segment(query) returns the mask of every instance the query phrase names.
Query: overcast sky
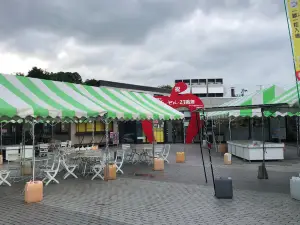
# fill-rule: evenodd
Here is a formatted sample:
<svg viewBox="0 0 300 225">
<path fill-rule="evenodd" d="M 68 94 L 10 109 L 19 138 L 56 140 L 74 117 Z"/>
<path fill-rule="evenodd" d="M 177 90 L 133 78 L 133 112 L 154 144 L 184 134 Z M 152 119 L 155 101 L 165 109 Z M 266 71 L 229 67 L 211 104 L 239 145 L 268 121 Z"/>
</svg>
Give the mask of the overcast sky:
<svg viewBox="0 0 300 225">
<path fill-rule="evenodd" d="M 91 78 L 155 86 L 163 84 L 172 84 L 175 79 L 186 78 L 224 78 L 225 86 L 231 86 L 252 88 L 256 85 L 281 84 L 285 86 L 294 84 L 293 65 L 283 2 L 278 0 L 115 0 L 0 0 L 0 72 L 5 73 L 26 72 L 34 66 L 40 67 L 52 71 L 64 71 L 79 72 L 84 79 Z"/>
</svg>

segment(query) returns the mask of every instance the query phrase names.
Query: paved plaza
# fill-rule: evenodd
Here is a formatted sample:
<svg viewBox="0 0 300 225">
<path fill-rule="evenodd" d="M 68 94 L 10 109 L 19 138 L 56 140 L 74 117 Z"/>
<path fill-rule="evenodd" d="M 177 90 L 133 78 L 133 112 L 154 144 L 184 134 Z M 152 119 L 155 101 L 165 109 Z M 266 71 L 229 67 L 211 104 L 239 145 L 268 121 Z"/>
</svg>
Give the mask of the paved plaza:
<svg viewBox="0 0 300 225">
<path fill-rule="evenodd" d="M 124 170 L 125 175 L 120 175 L 117 180 L 107 182 L 99 180 L 90 181 L 90 177 L 75 179 L 71 178 L 66 180 L 60 179 L 61 184 L 51 184 L 44 189 L 44 199 L 42 203 L 26 205 L 23 202 L 23 192 L 24 182 L 14 183 L 12 187 L 1 186 L 0 205 L 0 224 L 82 224 L 103 224 L 122 225 L 141 224 L 145 225 L 152 224 L 162 225 L 177 224 L 188 224 L 195 225 L 200 224 L 223 225 L 264 224 L 277 225 L 292 224 L 300 224 L 300 202 L 291 199 L 289 195 L 289 177 L 298 175 L 300 171 L 300 160 L 291 158 L 282 162 L 267 162 L 269 180 L 257 180 L 257 168 L 259 164 L 255 162 L 249 163 L 233 157 L 233 165 L 223 166 L 223 159 L 219 153 L 213 152 L 213 162 L 216 176 L 232 176 L 234 187 L 234 198 L 230 200 L 219 200 L 213 197 L 213 189 L 207 151 L 204 150 L 208 177 L 208 185 L 205 182 L 199 146 L 195 144 L 186 146 L 187 163 L 181 164 L 175 164 L 175 152 L 183 148 L 183 145 L 173 145 L 170 157 L 170 164 L 165 164 L 165 172 L 153 172 L 148 165 L 125 165 Z M 155 177 L 134 176 L 135 172 L 144 174 L 151 173 Z M 296 151 L 291 146 L 287 153 L 293 155 Z"/>
</svg>

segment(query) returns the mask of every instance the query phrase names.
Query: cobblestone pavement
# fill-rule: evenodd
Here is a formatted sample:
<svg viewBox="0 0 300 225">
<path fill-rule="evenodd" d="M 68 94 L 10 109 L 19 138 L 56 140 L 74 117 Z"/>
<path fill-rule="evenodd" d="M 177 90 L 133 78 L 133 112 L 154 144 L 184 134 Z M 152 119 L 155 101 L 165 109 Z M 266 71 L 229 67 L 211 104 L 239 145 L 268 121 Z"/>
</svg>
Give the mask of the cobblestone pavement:
<svg viewBox="0 0 300 225">
<path fill-rule="evenodd" d="M 298 160 L 268 163 L 269 180 L 257 180 L 257 163 L 248 163 L 234 158 L 232 166 L 224 166 L 220 155 L 213 153 L 213 162 L 217 176 L 231 176 L 234 184 L 234 198 L 230 200 L 219 200 L 214 198 L 209 166 L 206 164 L 209 183 L 205 182 L 200 154 L 196 144 L 186 147 L 187 162 L 183 164 L 175 164 L 175 152 L 183 147 L 180 145 L 172 146 L 172 152 L 170 156 L 170 164 L 166 165 L 164 172 L 153 172 L 150 167 L 145 165 L 125 166 L 124 170 L 125 174 L 121 176 L 116 180 L 107 182 L 96 180 L 92 181 L 88 178 L 61 180 L 60 185 L 52 184 L 45 188 L 43 202 L 38 204 L 24 205 L 22 190 L 24 183 L 14 183 L 12 187 L 1 186 L 0 205 L 0 224 L 113 224 L 117 225 L 122 224 L 155 224 L 159 225 L 168 224 L 190 224 L 194 225 L 201 224 L 222 225 L 265 224 L 275 225 L 294 224 L 300 224 L 300 202 L 291 199 L 289 195 L 289 178 L 299 173 Z M 137 177 L 132 174 L 137 171 L 141 173 L 152 173 L 155 177 Z M 208 159 L 206 150 L 204 159 Z"/>
</svg>

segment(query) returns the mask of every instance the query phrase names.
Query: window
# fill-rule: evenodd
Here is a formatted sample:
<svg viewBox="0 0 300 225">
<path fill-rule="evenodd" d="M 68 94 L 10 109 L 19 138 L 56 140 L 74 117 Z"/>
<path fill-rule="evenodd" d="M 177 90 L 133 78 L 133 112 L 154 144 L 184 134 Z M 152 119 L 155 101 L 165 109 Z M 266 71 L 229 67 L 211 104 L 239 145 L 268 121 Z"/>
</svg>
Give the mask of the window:
<svg viewBox="0 0 300 225">
<path fill-rule="evenodd" d="M 93 132 L 93 128 L 94 128 L 94 132 L 105 132 L 105 124 L 101 122 L 98 121 L 94 122 L 94 127 L 92 123 L 82 123 L 76 124 L 76 132 L 79 133 L 89 133 Z M 109 126 L 109 131 L 113 131 L 113 123 L 110 123 Z"/>
</svg>

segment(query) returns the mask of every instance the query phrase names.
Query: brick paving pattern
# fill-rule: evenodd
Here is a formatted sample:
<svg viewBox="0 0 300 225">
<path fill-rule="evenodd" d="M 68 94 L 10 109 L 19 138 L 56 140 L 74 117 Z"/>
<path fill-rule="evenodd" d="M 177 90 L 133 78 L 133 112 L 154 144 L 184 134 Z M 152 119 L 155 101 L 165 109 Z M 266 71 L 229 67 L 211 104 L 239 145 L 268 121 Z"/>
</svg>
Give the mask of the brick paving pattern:
<svg viewBox="0 0 300 225">
<path fill-rule="evenodd" d="M 192 145 L 186 148 L 187 160 L 186 164 L 175 164 L 175 151 L 183 147 L 179 145 L 174 145 L 170 157 L 170 164 L 165 166 L 165 172 L 153 172 L 149 166 L 136 165 L 123 167 L 125 174 L 121 176 L 115 181 L 106 182 L 98 180 L 91 181 L 90 178 L 69 179 L 65 180 L 60 179 L 60 185 L 50 184 L 44 191 L 44 199 L 42 203 L 36 204 L 24 205 L 22 190 L 24 183 L 13 183 L 12 187 L 0 186 L 0 224 L 110 224 L 114 225 L 125 224 L 150 224 L 165 225 L 174 224 L 189 224 L 193 225 L 202 224 L 224 225 L 263 224 L 277 225 L 292 224 L 300 224 L 300 202 L 291 199 L 289 195 L 289 178 L 300 171 L 298 160 L 291 161 L 267 163 L 270 180 L 256 180 L 258 163 L 248 163 L 234 158 L 232 166 L 224 166 L 222 159 L 219 154 L 213 153 L 213 162 L 215 166 L 217 176 L 231 176 L 234 184 L 234 198 L 230 200 L 219 200 L 214 198 L 209 166 L 206 162 L 209 184 L 205 183 L 201 159 L 197 145 Z M 132 174 L 137 171 L 143 173 L 152 173 L 155 177 L 137 177 Z M 204 159 L 208 159 L 206 151 Z"/>
</svg>

